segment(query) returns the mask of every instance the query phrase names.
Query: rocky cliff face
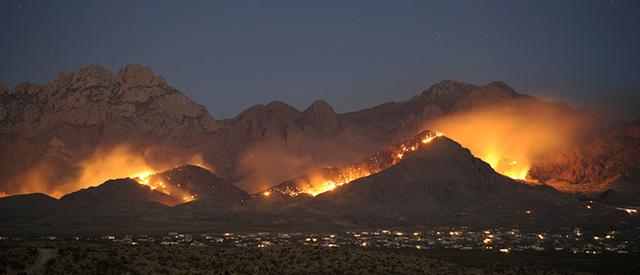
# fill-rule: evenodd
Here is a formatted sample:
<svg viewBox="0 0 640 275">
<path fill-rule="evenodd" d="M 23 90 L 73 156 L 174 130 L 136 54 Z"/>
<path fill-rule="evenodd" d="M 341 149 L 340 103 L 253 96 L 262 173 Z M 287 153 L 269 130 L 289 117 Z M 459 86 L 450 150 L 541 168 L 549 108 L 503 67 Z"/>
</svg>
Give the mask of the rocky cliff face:
<svg viewBox="0 0 640 275">
<path fill-rule="evenodd" d="M 545 181 L 555 188 L 565 192 L 592 193 L 601 193 L 619 184 L 629 184 L 638 186 L 640 179 L 640 119 L 636 121 L 613 127 L 606 130 L 587 145 L 559 152 L 536 162 L 532 168 L 530 174 Z"/>
<path fill-rule="evenodd" d="M 167 84 L 163 78 L 154 74 L 151 69 L 137 65 L 129 65 L 119 71 L 115 76 L 109 71 L 99 66 L 93 65 L 72 73 L 61 73 L 53 83 L 44 85 L 20 84 L 13 90 L 0 93 L 0 149 L 3 153 L 0 157 L 0 176 L 1 188 L 9 192 L 20 192 L 21 186 L 30 185 L 20 180 L 43 181 L 34 177 L 43 177 L 53 185 L 74 171 L 80 161 L 89 156 L 98 145 L 128 143 L 141 148 L 148 145 L 165 145 L 177 148 L 193 147 L 219 128 L 218 122 L 211 118 L 206 109 Z"/>
<path fill-rule="evenodd" d="M 128 65 L 113 76 L 111 72 L 99 66 L 94 65 L 69 74 L 61 73 L 54 83 L 46 85 L 21 84 L 11 92 L 2 94 L 2 104 L 5 114 L 2 118 L 2 134 L 13 134 L 27 138 L 32 138 L 54 130 L 59 126 L 88 127 L 100 125 L 119 124 L 111 126 L 120 131 L 105 133 L 111 135 L 127 135 L 127 131 L 157 137 L 168 135 L 183 137 L 184 133 L 179 132 L 186 126 L 193 126 L 194 130 L 205 132 L 215 131 L 218 127 L 217 122 L 212 119 L 203 107 L 168 85 L 162 77 L 155 75 L 151 69 L 137 65 Z"/>
</svg>

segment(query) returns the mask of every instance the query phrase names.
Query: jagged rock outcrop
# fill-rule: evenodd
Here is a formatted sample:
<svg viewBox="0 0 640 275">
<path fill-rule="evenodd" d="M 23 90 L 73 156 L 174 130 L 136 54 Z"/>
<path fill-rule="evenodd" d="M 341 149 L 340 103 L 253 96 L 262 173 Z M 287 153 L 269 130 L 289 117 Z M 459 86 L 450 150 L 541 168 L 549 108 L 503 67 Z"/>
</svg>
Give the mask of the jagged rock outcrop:
<svg viewBox="0 0 640 275">
<path fill-rule="evenodd" d="M 55 182 L 74 174 L 80 161 L 87 158 L 98 145 L 128 143 L 141 148 L 152 145 L 168 145 L 185 155 L 193 154 L 186 149 L 197 145 L 219 129 L 219 123 L 211 118 L 206 109 L 167 84 L 162 77 L 155 75 L 151 69 L 137 65 L 129 65 L 119 71 L 114 78 L 112 72 L 95 64 L 71 73 L 61 73 L 53 83 L 44 85 L 20 84 L 15 89 L 0 94 L 0 149 L 3 153 L 0 157 L 0 172 L 1 191 L 15 192 L 20 190 L 20 178 L 28 177 L 31 169 L 55 170 L 58 175 L 49 176 L 47 180 Z"/>
<path fill-rule="evenodd" d="M 337 116 L 333 108 L 326 102 L 322 100 L 316 100 L 303 112 L 308 120 L 310 125 L 324 132 L 332 133 L 338 130 L 338 123 Z"/>
<path fill-rule="evenodd" d="M 34 137 L 61 125 L 70 125 L 78 127 L 111 124 L 126 124 L 119 128 L 126 128 L 132 132 L 136 131 L 157 136 L 168 134 L 181 135 L 179 131 L 185 123 L 193 123 L 194 129 L 203 132 L 212 131 L 217 128 L 217 124 L 208 114 L 205 108 L 189 99 L 181 93 L 166 84 L 162 77 L 155 75 L 151 69 L 135 65 L 129 65 L 119 71 L 115 78 L 109 70 L 95 64 L 69 74 L 61 73 L 54 83 L 38 86 L 27 83 L 19 85 L 16 89 L 2 96 L 3 107 L 7 108 L 10 116 L 4 119 L 0 129 L 4 133 L 16 134 L 22 137 Z"/>
<path fill-rule="evenodd" d="M 422 93 L 421 96 L 422 97 L 430 99 L 439 103 L 436 105 L 429 105 L 432 106 L 437 106 L 441 109 L 443 109 L 448 112 L 458 101 L 468 96 L 471 91 L 477 89 L 477 86 L 452 80 L 447 79 L 433 85 Z"/>
</svg>

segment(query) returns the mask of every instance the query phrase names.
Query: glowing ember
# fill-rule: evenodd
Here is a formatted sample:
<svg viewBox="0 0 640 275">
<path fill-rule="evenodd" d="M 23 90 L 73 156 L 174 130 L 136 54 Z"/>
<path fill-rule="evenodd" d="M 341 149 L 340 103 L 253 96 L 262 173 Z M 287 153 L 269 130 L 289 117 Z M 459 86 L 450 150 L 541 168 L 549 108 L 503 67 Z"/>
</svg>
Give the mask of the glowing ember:
<svg viewBox="0 0 640 275">
<path fill-rule="evenodd" d="M 180 184 L 175 185 L 167 185 L 158 177 L 152 172 L 148 170 L 136 173 L 133 177 L 139 184 L 148 186 L 150 189 L 161 192 L 167 195 L 179 198 L 184 202 L 189 202 L 197 199 L 197 194 L 192 194 L 180 188 Z"/>
</svg>

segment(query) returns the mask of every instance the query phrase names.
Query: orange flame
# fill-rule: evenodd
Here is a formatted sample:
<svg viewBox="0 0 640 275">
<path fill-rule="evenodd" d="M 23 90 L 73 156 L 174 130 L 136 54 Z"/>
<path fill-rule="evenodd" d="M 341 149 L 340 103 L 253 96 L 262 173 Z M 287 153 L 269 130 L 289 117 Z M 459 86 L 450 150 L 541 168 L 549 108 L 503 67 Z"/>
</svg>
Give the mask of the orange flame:
<svg viewBox="0 0 640 275">
<path fill-rule="evenodd" d="M 201 154 L 190 155 L 178 152 L 168 154 L 165 149 L 156 147 L 136 148 L 126 144 L 120 144 L 115 146 L 98 146 L 91 155 L 78 164 L 78 173 L 74 176 L 68 175 L 63 178 L 56 176 L 54 168 L 46 165 L 35 165 L 24 173 L 23 178 L 30 184 L 24 185 L 18 193 L 26 193 L 41 192 L 59 198 L 68 193 L 92 186 L 96 186 L 110 179 L 125 178 L 135 179 L 140 183 L 169 195 L 174 193 L 161 188 L 165 183 L 150 180 L 151 175 L 159 171 L 163 171 L 180 165 L 189 164 L 197 165 L 210 170 L 214 170 L 204 162 Z M 183 196 L 185 201 L 193 200 L 197 196 L 181 192 L 179 196 Z M 158 153 L 163 153 L 162 157 L 157 156 Z M 189 157 L 180 157 L 185 155 Z"/>
<path fill-rule="evenodd" d="M 511 105 L 471 111 L 447 116 L 437 120 L 427 123 L 428 127 L 445 131 L 448 136 L 470 150 L 476 156 L 488 163 L 495 170 L 504 175 L 515 179 L 528 180 L 528 172 L 534 160 L 541 156 L 568 146 L 575 142 L 575 138 L 587 122 L 584 118 L 543 107 L 529 106 L 525 111 L 521 105 Z"/>
<path fill-rule="evenodd" d="M 180 183 L 176 186 L 172 185 L 166 185 L 163 181 L 156 177 L 154 173 L 150 171 L 144 171 L 133 177 L 139 184 L 148 186 L 151 189 L 160 192 L 170 196 L 180 198 L 184 202 L 189 202 L 197 199 L 198 195 L 196 194 L 192 194 L 185 190 L 180 188 Z"/>
<path fill-rule="evenodd" d="M 429 131 L 425 131 L 418 136 L 410 140 L 403 143 L 390 146 L 387 150 L 376 153 L 365 160 L 357 163 L 338 168 L 329 168 L 321 169 L 309 175 L 297 178 L 293 181 L 293 185 L 279 186 L 274 187 L 261 193 L 266 198 L 275 191 L 286 196 L 293 197 L 303 194 L 307 194 L 313 196 L 330 191 L 356 180 L 379 172 L 391 166 L 396 164 L 405 157 L 410 154 L 417 151 L 438 137 L 443 136 L 443 133 L 434 133 Z"/>
</svg>

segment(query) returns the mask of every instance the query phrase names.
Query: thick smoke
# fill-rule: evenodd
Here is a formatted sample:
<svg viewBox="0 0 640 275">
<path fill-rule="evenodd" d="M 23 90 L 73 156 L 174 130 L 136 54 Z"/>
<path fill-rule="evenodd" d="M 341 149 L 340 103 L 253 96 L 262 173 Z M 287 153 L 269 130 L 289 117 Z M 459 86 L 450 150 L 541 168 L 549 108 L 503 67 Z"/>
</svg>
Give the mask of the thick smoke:
<svg viewBox="0 0 640 275">
<path fill-rule="evenodd" d="M 239 160 L 240 172 L 249 175 L 236 183 L 241 188 L 254 192 L 262 190 L 310 169 L 316 165 L 310 154 L 295 154 L 279 141 L 275 140 L 270 140 L 266 142 L 257 144 L 242 154 Z"/>
<path fill-rule="evenodd" d="M 335 167 L 355 162 L 380 149 L 383 145 L 373 144 L 366 138 L 345 129 L 345 130 L 325 136 L 311 138 L 307 135 L 292 133 L 288 135 L 286 140 L 279 138 L 273 137 L 247 148 L 240 154 L 238 162 L 238 174 L 242 175 L 240 180 L 233 183 L 250 193 L 261 191 L 285 181 L 305 174 L 318 168 L 331 166 Z"/>
<path fill-rule="evenodd" d="M 516 179 L 526 179 L 530 166 L 539 158 L 562 149 L 574 146 L 591 133 L 596 122 L 593 116 L 585 112 L 572 110 L 563 105 L 555 104 L 540 104 L 540 102 L 529 101 L 527 102 L 517 102 L 467 111 L 445 116 L 436 120 L 426 123 L 424 127 L 442 132 L 471 150 L 473 154 L 491 165 L 496 171 Z"/>
<path fill-rule="evenodd" d="M 141 148 L 124 143 L 113 146 L 103 145 L 97 147 L 90 156 L 82 160 L 74 167 L 66 167 L 51 161 L 41 161 L 17 176 L 11 181 L 20 182 L 19 188 L 16 193 L 44 193 L 58 198 L 68 193 L 92 186 L 96 186 L 110 179 L 133 177 L 143 174 L 161 172 L 176 166 L 187 164 L 197 165 L 211 170 L 212 168 L 204 162 L 201 154 L 195 153 L 187 153 L 157 146 L 152 146 Z"/>
</svg>

